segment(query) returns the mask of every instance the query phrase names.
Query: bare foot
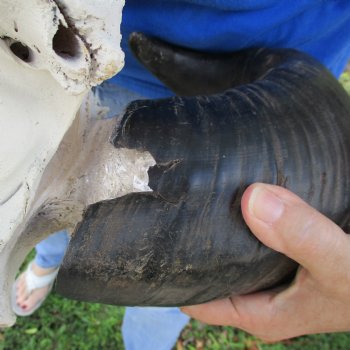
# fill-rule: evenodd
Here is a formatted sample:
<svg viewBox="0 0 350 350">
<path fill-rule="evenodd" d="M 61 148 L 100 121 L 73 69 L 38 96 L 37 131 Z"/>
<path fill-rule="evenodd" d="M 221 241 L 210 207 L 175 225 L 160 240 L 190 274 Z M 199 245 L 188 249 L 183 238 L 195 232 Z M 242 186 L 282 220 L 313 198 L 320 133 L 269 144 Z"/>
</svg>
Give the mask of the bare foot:
<svg viewBox="0 0 350 350">
<path fill-rule="evenodd" d="M 34 290 L 30 293 L 28 292 L 26 282 L 25 276 L 25 272 L 19 276 L 16 288 L 16 302 L 19 307 L 24 311 L 29 311 L 40 301 L 46 296 L 49 291 L 50 285 L 40 288 Z M 53 272 L 56 268 L 52 268 L 46 269 L 39 267 L 33 261 L 31 267 L 33 273 L 38 276 L 44 276 L 49 274 Z"/>
</svg>

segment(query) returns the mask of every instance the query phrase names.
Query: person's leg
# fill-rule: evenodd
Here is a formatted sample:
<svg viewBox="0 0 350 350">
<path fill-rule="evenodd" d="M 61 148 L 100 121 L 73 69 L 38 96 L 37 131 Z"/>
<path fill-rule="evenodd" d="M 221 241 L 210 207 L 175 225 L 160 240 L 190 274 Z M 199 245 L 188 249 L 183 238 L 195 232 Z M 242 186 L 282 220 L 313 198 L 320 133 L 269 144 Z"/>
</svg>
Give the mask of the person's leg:
<svg viewBox="0 0 350 350">
<path fill-rule="evenodd" d="M 56 268 L 60 265 L 62 261 L 69 242 L 69 234 L 64 230 L 55 233 L 49 236 L 44 240 L 37 244 L 35 248 L 36 254 L 34 261 L 37 266 L 43 269 Z"/>
<path fill-rule="evenodd" d="M 125 313 L 122 327 L 122 331 L 125 348 L 127 350 L 171 350 L 174 346 L 178 337 L 183 329 L 189 321 L 189 317 L 181 312 L 178 308 L 162 307 L 127 307 Z"/>
<path fill-rule="evenodd" d="M 68 245 L 69 239 L 69 234 L 65 231 L 60 231 L 51 235 L 36 245 L 36 255 L 30 266 L 31 272 L 38 277 L 48 276 L 54 272 L 61 263 Z M 20 276 L 16 282 L 16 303 L 24 313 L 29 312 L 29 313 L 46 297 L 50 290 L 52 283 L 49 283 L 41 288 L 37 288 L 30 292 L 28 290 L 26 275 L 27 271 L 20 275 Z"/>
</svg>

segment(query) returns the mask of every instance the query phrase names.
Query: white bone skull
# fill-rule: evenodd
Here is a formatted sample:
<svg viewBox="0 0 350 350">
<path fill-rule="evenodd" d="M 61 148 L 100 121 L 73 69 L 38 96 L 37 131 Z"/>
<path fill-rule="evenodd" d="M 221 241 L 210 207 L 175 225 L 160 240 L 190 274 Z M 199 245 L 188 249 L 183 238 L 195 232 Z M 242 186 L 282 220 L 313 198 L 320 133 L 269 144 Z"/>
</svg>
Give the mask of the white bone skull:
<svg viewBox="0 0 350 350">
<path fill-rule="evenodd" d="M 117 73 L 122 68 L 124 56 L 120 48 L 120 23 L 124 0 L 0 0 L 0 326 L 9 326 L 16 321 L 10 306 L 10 293 L 16 272 L 25 256 L 35 244 L 49 234 L 61 229 L 73 229 L 87 205 L 101 200 L 113 198 L 138 189 L 133 179 L 140 179 L 143 184 L 147 183 L 147 168 L 155 163 L 149 154 L 139 154 L 135 151 L 114 149 L 107 140 L 116 123 L 115 119 L 99 120 L 95 115 L 99 105 L 98 97 L 90 91 L 90 87 L 98 84 Z"/>
</svg>

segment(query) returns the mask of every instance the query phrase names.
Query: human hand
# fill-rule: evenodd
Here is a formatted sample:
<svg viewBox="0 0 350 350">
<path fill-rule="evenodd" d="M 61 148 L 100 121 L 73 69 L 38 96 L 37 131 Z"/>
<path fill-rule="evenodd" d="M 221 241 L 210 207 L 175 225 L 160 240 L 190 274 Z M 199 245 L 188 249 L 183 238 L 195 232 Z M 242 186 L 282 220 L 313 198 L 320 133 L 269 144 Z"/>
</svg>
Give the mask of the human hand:
<svg viewBox="0 0 350 350">
<path fill-rule="evenodd" d="M 262 184 L 254 184 L 247 189 L 242 198 L 242 210 L 244 218 L 249 227 L 256 237 L 266 245 L 286 255 L 301 264 L 294 281 L 286 290 L 273 290 L 241 296 L 236 296 L 199 305 L 182 308 L 182 311 L 194 318 L 215 325 L 228 325 L 240 328 L 266 341 L 276 341 L 306 334 L 329 332 L 346 331 L 350 330 L 350 274 L 349 270 L 350 262 L 350 237 L 334 223 L 311 207 L 294 194 L 280 187 Z"/>
</svg>

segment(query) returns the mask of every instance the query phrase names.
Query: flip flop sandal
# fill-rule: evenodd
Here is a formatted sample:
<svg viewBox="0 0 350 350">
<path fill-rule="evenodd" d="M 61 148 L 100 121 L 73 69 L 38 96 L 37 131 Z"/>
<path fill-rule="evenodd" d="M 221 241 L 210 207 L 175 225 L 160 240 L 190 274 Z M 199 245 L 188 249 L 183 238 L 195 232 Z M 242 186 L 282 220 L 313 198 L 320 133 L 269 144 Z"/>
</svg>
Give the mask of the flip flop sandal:
<svg viewBox="0 0 350 350">
<path fill-rule="evenodd" d="M 17 304 L 16 299 L 16 294 L 17 286 L 19 279 L 22 275 L 22 274 L 18 277 L 13 285 L 11 297 L 12 309 L 15 314 L 19 316 L 29 316 L 35 312 L 42 304 L 45 300 L 50 292 L 58 272 L 58 268 L 50 274 L 43 276 L 37 276 L 32 270 L 32 262 L 31 262 L 24 273 L 27 287 L 28 295 L 30 295 L 34 290 L 42 288 L 47 286 L 48 288 L 47 293 L 30 309 L 24 310 Z"/>
</svg>

